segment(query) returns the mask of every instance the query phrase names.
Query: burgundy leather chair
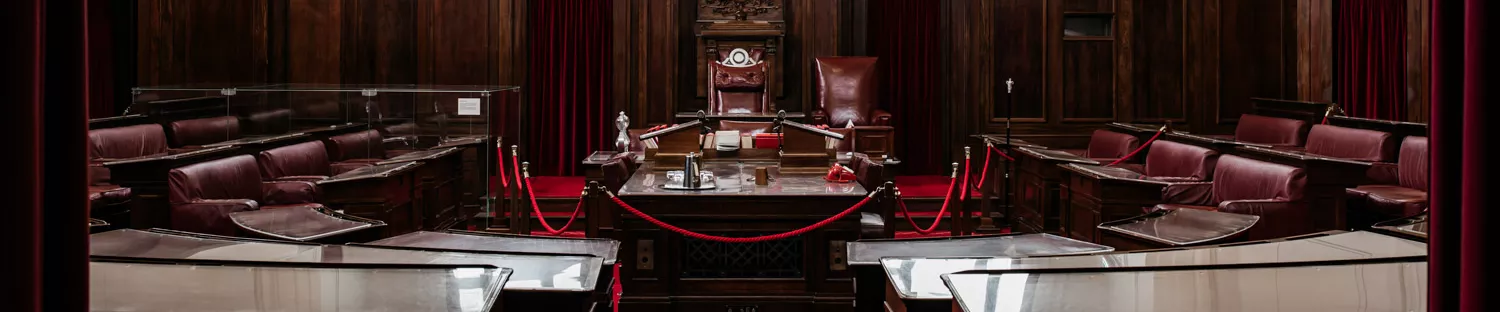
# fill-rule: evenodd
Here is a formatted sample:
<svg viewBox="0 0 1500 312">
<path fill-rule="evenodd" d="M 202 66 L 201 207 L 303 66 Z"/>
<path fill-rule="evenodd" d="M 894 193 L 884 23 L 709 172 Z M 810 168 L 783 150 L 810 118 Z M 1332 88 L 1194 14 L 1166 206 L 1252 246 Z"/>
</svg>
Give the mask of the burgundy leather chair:
<svg viewBox="0 0 1500 312">
<path fill-rule="evenodd" d="M 217 117 L 185 120 L 171 122 L 168 126 L 171 138 L 171 145 L 175 147 L 188 147 L 204 145 L 241 138 L 239 118 L 232 116 Z"/>
<path fill-rule="evenodd" d="M 1108 164 L 1128 155 L 1139 147 L 1141 143 L 1139 138 L 1135 136 L 1101 129 L 1093 132 L 1090 138 L 1088 148 L 1084 150 L 1064 150 L 1077 155 L 1093 159 L 1104 164 Z M 1126 163 L 1131 162 L 1128 159 Z"/>
<path fill-rule="evenodd" d="M 409 150 L 387 149 L 388 142 L 378 130 L 371 129 L 363 131 L 335 136 L 328 138 L 326 146 L 328 158 L 336 170 L 349 170 L 363 166 L 380 162 L 386 159 L 412 152 Z M 403 142 L 393 142 L 393 144 L 406 144 Z"/>
<path fill-rule="evenodd" d="M 1312 126 L 1308 134 L 1304 152 L 1308 154 L 1345 159 L 1370 162 L 1392 162 L 1395 158 L 1399 143 L 1394 136 L 1386 132 L 1319 124 Z"/>
<path fill-rule="evenodd" d="M 1239 120 L 1235 131 L 1234 140 L 1249 143 L 1269 145 L 1277 148 L 1298 147 L 1303 146 L 1309 129 L 1308 122 L 1301 120 L 1272 117 L 1250 114 L 1243 114 Z"/>
<path fill-rule="evenodd" d="M 812 112 L 813 124 L 827 124 L 834 128 L 846 128 L 852 124 L 854 129 L 853 135 L 846 138 L 841 144 L 851 144 L 853 151 L 870 154 L 874 156 L 884 156 L 894 148 L 894 129 L 891 125 L 892 114 L 878 108 L 878 95 L 877 57 L 820 57 L 815 60 L 815 80 L 817 84 L 816 98 L 817 108 Z"/>
<path fill-rule="evenodd" d="M 1375 214 L 1377 219 L 1390 219 L 1414 215 L 1428 208 L 1427 193 L 1429 182 L 1429 166 L 1428 141 L 1427 137 L 1409 136 L 1404 139 L 1400 148 L 1400 154 L 1395 164 L 1383 163 L 1375 163 L 1375 167 L 1394 168 L 1396 179 L 1393 183 L 1362 185 L 1345 190 L 1349 200 L 1351 213 Z"/>
<path fill-rule="evenodd" d="M 245 132 L 256 134 L 278 134 L 290 132 L 290 122 L 292 115 L 292 109 L 269 109 L 271 110 L 258 111 L 247 115 L 245 119 L 247 123 L 244 127 Z"/>
<path fill-rule="evenodd" d="M 369 165 L 361 163 L 346 163 L 336 166 L 329 162 L 324 144 L 320 141 L 311 141 L 264 151 L 256 155 L 256 159 L 259 165 L 261 177 L 268 181 L 301 181 L 314 182 L 326 179 L 331 176 Z"/>
<path fill-rule="evenodd" d="M 115 217 L 128 212 L 127 206 L 132 194 L 132 189 L 112 184 L 110 170 L 102 164 L 114 160 L 162 155 L 167 155 L 171 151 L 167 146 L 166 138 L 161 126 L 156 124 L 142 124 L 131 126 L 90 130 L 88 136 L 90 161 L 88 174 L 90 182 L 88 186 L 91 214 L 96 218 L 103 219 L 114 224 L 124 225 L 124 219 Z"/>
<path fill-rule="evenodd" d="M 1190 200 L 1168 200 L 1169 203 L 1157 205 L 1154 209 L 1193 209 L 1255 215 L 1261 216 L 1261 220 L 1247 232 L 1249 240 L 1269 239 L 1309 233 L 1314 229 L 1308 207 L 1303 199 L 1306 183 L 1306 176 L 1303 169 L 1295 167 L 1249 159 L 1233 155 L 1225 155 L 1218 158 L 1211 182 L 1183 182 L 1182 184 L 1194 183 L 1210 185 L 1212 193 L 1206 198 L 1197 198 Z"/>
<path fill-rule="evenodd" d="M 171 228 L 177 230 L 220 235 L 235 235 L 238 228 L 228 216 L 233 212 L 294 207 L 323 207 L 317 203 L 318 189 L 314 183 L 303 181 L 263 181 L 255 158 L 249 155 L 241 155 L 172 169 L 169 173 L 169 201 L 171 205 Z"/>
<path fill-rule="evenodd" d="M 736 66 L 714 62 L 709 64 L 708 99 L 709 114 L 762 113 L 773 111 L 773 104 L 767 91 L 768 73 L 768 64 L 764 62 L 759 62 L 752 65 Z"/>
</svg>

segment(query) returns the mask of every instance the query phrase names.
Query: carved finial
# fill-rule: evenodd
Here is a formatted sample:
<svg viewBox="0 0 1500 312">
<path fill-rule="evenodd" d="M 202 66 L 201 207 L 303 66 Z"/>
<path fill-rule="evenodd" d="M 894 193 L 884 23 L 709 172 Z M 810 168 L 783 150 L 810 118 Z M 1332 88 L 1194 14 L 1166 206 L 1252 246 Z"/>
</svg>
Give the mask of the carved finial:
<svg viewBox="0 0 1500 312">
<path fill-rule="evenodd" d="M 522 172 L 523 178 L 529 179 L 530 178 L 529 171 L 529 162 L 522 162 Z"/>
<path fill-rule="evenodd" d="M 736 21 L 746 21 L 749 16 L 758 15 L 766 13 L 773 9 L 780 9 L 780 6 L 776 4 L 774 0 L 705 0 L 701 7 L 706 8 L 712 8 L 712 12 L 717 14 L 734 16 Z"/>
<path fill-rule="evenodd" d="M 959 167 L 959 163 L 957 162 L 953 162 L 952 165 L 952 171 L 950 175 L 951 178 L 956 178 L 958 177 Z"/>
<path fill-rule="evenodd" d="M 1007 93 L 1012 93 L 1014 82 L 1012 79 L 1008 78 L 1007 79 L 1006 81 Z"/>
<path fill-rule="evenodd" d="M 971 147 L 967 146 L 965 146 L 964 149 L 965 158 L 966 160 L 971 158 Z"/>
<path fill-rule="evenodd" d="M 518 156 L 518 146 L 516 145 L 512 145 L 511 148 L 512 156 Z"/>
</svg>

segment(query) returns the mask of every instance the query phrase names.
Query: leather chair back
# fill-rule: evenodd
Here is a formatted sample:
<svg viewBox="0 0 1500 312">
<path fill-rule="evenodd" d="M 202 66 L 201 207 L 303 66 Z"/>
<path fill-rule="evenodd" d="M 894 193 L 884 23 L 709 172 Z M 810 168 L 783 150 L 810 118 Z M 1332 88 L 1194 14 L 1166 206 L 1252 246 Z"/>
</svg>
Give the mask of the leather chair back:
<svg viewBox="0 0 1500 312">
<path fill-rule="evenodd" d="M 710 89 L 708 103 L 710 114 L 746 113 L 762 113 L 771 111 L 769 98 L 767 90 L 767 63 L 762 62 L 746 67 L 737 67 L 725 65 L 715 62 L 709 64 L 709 85 Z"/>
<path fill-rule="evenodd" d="M 1215 176 L 1215 170 L 1220 155 L 1214 150 L 1194 145 L 1165 140 L 1157 140 L 1152 143 L 1146 159 L 1144 175 L 1155 178 L 1180 178 L 1174 180 L 1187 181 L 1207 181 Z"/>
<path fill-rule="evenodd" d="M 130 158 L 167 153 L 168 149 L 165 135 L 161 126 L 156 124 L 143 124 L 131 126 L 90 130 L 88 134 L 90 159 L 110 158 L 115 159 Z"/>
<path fill-rule="evenodd" d="M 1385 132 L 1318 124 L 1312 126 L 1307 137 L 1305 152 L 1312 154 L 1331 157 L 1373 162 L 1391 162 L 1394 158 L 1397 148 L 1397 142 L 1391 134 Z"/>
<path fill-rule="evenodd" d="M 866 154 L 855 154 L 850 162 L 856 178 L 856 181 L 868 190 L 873 190 L 881 185 L 885 182 L 884 169 L 883 164 L 870 159 Z"/>
<path fill-rule="evenodd" d="M 1290 166 L 1254 160 L 1233 155 L 1224 155 L 1219 158 L 1213 180 L 1212 199 L 1214 203 L 1233 200 L 1247 200 L 1262 199 L 1284 201 L 1297 201 L 1302 199 L 1306 184 L 1306 176 L 1303 169 Z"/>
<path fill-rule="evenodd" d="M 1251 114 L 1243 114 L 1239 120 L 1235 133 L 1235 139 L 1239 141 L 1276 146 L 1304 146 L 1305 135 L 1308 129 L 1307 121 L 1293 119 L 1270 117 Z"/>
<path fill-rule="evenodd" d="M 852 121 L 855 126 L 872 125 L 873 111 L 877 106 L 878 92 L 877 57 L 820 57 L 815 60 L 815 72 L 817 87 L 816 99 L 818 108 L 826 113 L 829 125 L 836 127 L 842 127 Z"/>
<path fill-rule="evenodd" d="M 169 202 L 174 205 L 186 204 L 199 199 L 247 199 L 259 201 L 263 197 L 262 181 L 255 158 L 249 155 L 241 155 L 195 164 L 173 169 L 169 172 Z"/>
<path fill-rule="evenodd" d="M 358 132 L 329 137 L 327 149 L 328 157 L 331 161 L 342 161 L 354 159 L 381 159 L 385 158 L 385 154 L 383 136 L 376 130 L 372 129 Z"/>
<path fill-rule="evenodd" d="M 171 136 L 171 142 L 174 147 L 193 146 L 203 145 L 236 139 L 240 139 L 240 126 L 238 118 L 233 116 L 216 117 L 175 121 L 169 124 Z"/>
<path fill-rule="evenodd" d="M 261 177 L 267 181 L 289 176 L 331 176 L 330 162 L 324 144 L 320 141 L 312 141 L 286 146 L 264 151 L 255 156 L 259 165 Z"/>
<path fill-rule="evenodd" d="M 1140 140 L 1136 137 L 1131 135 L 1105 130 L 1095 130 L 1091 136 L 1085 157 L 1094 158 L 1106 158 L 1117 159 L 1125 156 L 1136 149 L 1140 146 Z"/>
<path fill-rule="evenodd" d="M 769 133 L 774 125 L 772 122 L 754 122 L 742 121 L 720 120 L 718 130 L 732 130 L 739 131 L 743 134 L 750 134 Z"/>
<path fill-rule="evenodd" d="M 1425 191 L 1429 191 L 1429 166 L 1428 137 L 1408 136 L 1403 141 L 1399 157 L 1397 161 L 1399 186 Z"/>
<path fill-rule="evenodd" d="M 630 152 L 616 154 L 605 162 L 602 166 L 605 187 L 612 191 L 618 192 L 629 179 L 635 170 L 634 161 L 635 154 Z"/>
<path fill-rule="evenodd" d="M 272 109 L 270 110 L 260 111 L 249 114 L 246 118 L 247 124 L 244 128 L 246 133 L 265 134 L 278 134 L 290 132 L 290 121 L 292 114 L 292 109 Z"/>
</svg>

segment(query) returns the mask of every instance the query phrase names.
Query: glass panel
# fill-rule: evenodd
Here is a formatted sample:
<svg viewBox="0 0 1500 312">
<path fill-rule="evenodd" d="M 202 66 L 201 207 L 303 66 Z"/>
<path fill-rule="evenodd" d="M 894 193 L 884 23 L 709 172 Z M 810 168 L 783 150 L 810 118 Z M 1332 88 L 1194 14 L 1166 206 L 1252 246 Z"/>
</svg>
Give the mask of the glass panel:
<svg viewBox="0 0 1500 312">
<path fill-rule="evenodd" d="M 1049 234 L 1015 234 L 1007 235 L 964 237 L 960 238 L 870 240 L 849 243 L 849 264 L 854 265 L 874 265 L 883 257 L 907 257 L 922 256 L 926 257 L 993 256 L 1018 257 L 1087 254 L 1114 251 L 1112 247 L 1085 242 Z"/>
<path fill-rule="evenodd" d="M 941 275 L 960 271 L 1083 268 L 1116 268 L 1207 265 L 1344 260 L 1391 257 L 1423 256 L 1427 254 L 1427 244 L 1421 242 L 1370 232 L 1361 231 L 1281 241 L 1220 247 L 1209 247 L 1175 250 L 1109 254 L 1029 258 L 1010 258 L 995 254 L 991 257 L 975 258 L 933 258 L 895 257 L 879 259 L 891 284 L 901 298 L 912 300 L 946 300 L 951 298 L 949 291 L 939 280 Z M 975 252 L 970 255 L 980 256 L 985 254 Z"/>
<path fill-rule="evenodd" d="M 1106 37 L 1112 35 L 1112 15 L 1070 15 L 1064 17 L 1064 36 L 1073 37 Z"/>
<path fill-rule="evenodd" d="M 944 280 L 955 295 L 955 306 L 970 312 L 1061 311 L 1423 311 L 1427 305 L 1427 262 L 1400 262 L 1374 264 L 1307 266 L 1276 268 L 1086 273 L 1000 274 L 958 273 L 947 275 Z"/>
<path fill-rule="evenodd" d="M 476 311 L 488 311 L 493 308 L 512 269 L 480 266 L 436 268 L 324 268 L 268 267 L 232 265 L 188 265 L 90 262 L 89 310 L 100 311 Z"/>
</svg>

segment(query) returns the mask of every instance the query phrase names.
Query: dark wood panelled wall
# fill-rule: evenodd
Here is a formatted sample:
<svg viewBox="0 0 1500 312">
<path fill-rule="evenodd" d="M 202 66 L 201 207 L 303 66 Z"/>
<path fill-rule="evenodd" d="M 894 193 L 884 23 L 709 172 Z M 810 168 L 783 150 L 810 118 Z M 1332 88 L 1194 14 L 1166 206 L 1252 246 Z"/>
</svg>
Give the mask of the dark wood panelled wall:
<svg viewBox="0 0 1500 312">
<path fill-rule="evenodd" d="M 950 121 L 945 140 L 954 152 L 965 134 L 1003 131 L 1009 110 L 1015 134 L 1058 146 L 1078 146 L 1105 122 L 1172 122 L 1180 128 L 1201 132 L 1229 132 L 1239 115 L 1250 111 L 1249 97 L 1329 101 L 1332 96 L 1332 0 L 937 0 L 942 10 L 941 108 Z M 140 0 L 138 7 L 138 85 L 154 85 L 193 82 L 248 82 L 524 84 L 527 0 L 254 0 L 234 1 Z M 703 23 L 701 0 L 612 0 L 614 108 L 628 113 L 636 125 L 670 123 L 674 112 L 701 109 L 706 103 L 697 93 L 697 27 Z M 780 16 L 786 34 L 778 51 L 784 76 L 776 107 L 805 112 L 812 104 L 811 66 L 814 56 L 865 55 L 869 25 L 866 8 L 879 0 L 783 0 Z M 1414 35 L 1408 54 L 1413 93 L 1426 94 L 1425 31 L 1408 31 Z M 1408 28 L 1425 28 L 1425 0 L 1406 0 L 1414 3 Z M 1073 34 L 1073 23 L 1093 20 L 1109 26 L 1109 32 Z M 1410 103 L 1413 119 L 1425 120 L 1425 95 Z M 1004 80 L 1015 80 L 1014 94 L 1006 94 Z"/>
</svg>

